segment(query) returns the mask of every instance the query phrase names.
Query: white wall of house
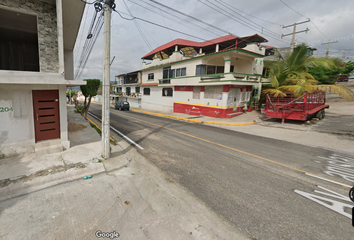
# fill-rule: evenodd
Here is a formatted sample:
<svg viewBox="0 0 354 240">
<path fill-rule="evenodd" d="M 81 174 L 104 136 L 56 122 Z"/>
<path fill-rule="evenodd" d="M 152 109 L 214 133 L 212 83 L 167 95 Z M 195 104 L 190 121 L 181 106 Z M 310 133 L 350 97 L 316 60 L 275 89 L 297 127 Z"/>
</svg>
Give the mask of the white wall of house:
<svg viewBox="0 0 354 240">
<path fill-rule="evenodd" d="M 141 108 L 149 110 L 147 109 L 158 111 L 170 113 L 173 112 L 173 97 L 163 96 L 162 95 L 162 91 L 163 87 L 155 86 L 151 86 L 153 87 L 147 87 L 150 88 L 150 95 L 142 95 Z M 175 94 L 174 90 L 172 94 Z M 142 91 L 143 93 L 143 88 Z"/>
<path fill-rule="evenodd" d="M 142 84 L 160 84 L 157 86 L 142 86 L 141 89 L 142 94 L 144 88 L 150 88 L 150 96 L 142 95 L 142 108 L 165 112 L 172 112 L 174 102 L 190 105 L 196 104 L 205 105 L 216 108 L 220 107 L 225 108 L 230 108 L 235 105 L 238 107 L 242 106 L 250 100 L 251 93 L 250 86 L 256 87 L 260 86 L 260 75 L 263 69 L 263 59 L 258 54 L 264 54 L 265 49 L 256 44 L 251 44 L 243 49 L 233 49 L 228 51 L 194 57 L 182 57 L 175 52 L 167 59 L 162 60 L 158 59 L 154 59 L 150 64 L 143 63 L 142 78 Z M 166 81 L 159 83 L 159 80 L 163 79 L 163 68 L 170 66 L 173 69 L 186 68 L 186 76 L 171 78 L 169 83 Z M 224 73 L 204 74 L 200 76 L 196 76 L 196 66 L 201 64 L 211 66 L 224 66 Z M 191 91 L 180 89 L 182 91 L 175 91 L 175 87 L 184 87 L 187 86 L 195 88 L 205 86 L 205 92 L 200 92 L 198 97 Z M 162 97 L 162 88 L 173 88 L 173 97 Z M 230 92 L 223 92 L 223 85 L 236 85 Z M 154 79 L 149 81 L 148 77 L 152 72 L 154 75 Z M 210 91 L 208 92 L 212 87 L 216 92 L 211 96 Z M 246 86 L 248 86 L 248 90 L 246 93 Z M 230 70 L 233 65 L 233 71 Z"/>
<path fill-rule="evenodd" d="M 66 100 L 65 96 L 66 88 L 64 85 L 59 86 L 51 85 L 4 85 L 6 84 L 0 86 L 0 120 L 1 124 L 0 139 L 0 156 L 8 156 L 30 152 L 34 152 L 35 141 L 34 122 L 33 107 L 32 90 L 59 90 L 59 102 L 61 139 L 62 145 L 66 148 L 70 147 L 70 142 L 68 141 L 67 122 L 66 116 L 67 111 L 66 106 Z"/>
<path fill-rule="evenodd" d="M 70 148 L 70 143 L 68 139 L 66 95 L 66 85 L 73 84 L 69 80 L 73 80 L 73 54 L 72 50 L 64 49 L 65 42 L 63 38 L 63 24 L 62 17 L 61 0 L 51 1 L 45 1 L 35 0 L 31 1 L 19 0 L 4 0 L 0 2 L 0 9 L 17 12 L 19 17 L 23 14 L 36 16 L 37 22 L 38 46 L 39 68 L 39 72 L 29 71 L 22 71 L 0 70 L 0 158 L 3 157 L 34 151 L 35 143 L 35 132 L 33 110 L 32 90 L 59 90 L 59 96 L 60 137 L 61 143 L 64 148 Z M 19 24 L 15 26 L 12 24 L 13 29 L 26 32 L 26 24 Z M 63 1 L 69 9 L 72 4 L 68 1 Z M 71 34 L 75 37 L 75 31 L 71 30 Z M 59 13 L 60 18 L 56 19 Z M 81 8 L 83 12 L 83 2 Z M 78 10 L 78 14 L 83 13 Z"/>
</svg>

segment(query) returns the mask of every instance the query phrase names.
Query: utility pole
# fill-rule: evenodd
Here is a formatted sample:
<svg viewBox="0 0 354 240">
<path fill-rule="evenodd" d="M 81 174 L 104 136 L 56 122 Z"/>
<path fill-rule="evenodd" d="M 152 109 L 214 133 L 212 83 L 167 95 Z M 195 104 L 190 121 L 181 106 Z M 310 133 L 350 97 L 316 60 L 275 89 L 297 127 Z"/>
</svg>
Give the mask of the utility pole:
<svg viewBox="0 0 354 240">
<path fill-rule="evenodd" d="M 104 36 L 103 69 L 103 91 L 102 114 L 102 157 L 107 160 L 110 156 L 110 105 L 109 100 L 110 94 L 109 96 L 110 76 L 110 50 L 111 28 L 111 9 L 114 4 L 114 0 L 104 0 Z"/>
<path fill-rule="evenodd" d="M 328 58 L 330 46 L 331 43 L 337 43 L 339 41 L 335 41 L 331 42 L 331 38 L 330 40 L 329 38 L 328 43 L 324 43 L 320 44 L 323 45 L 327 44 L 326 58 L 327 56 Z"/>
<path fill-rule="evenodd" d="M 295 46 L 295 34 L 305 32 L 309 31 L 309 30 L 307 27 L 306 30 L 304 30 L 296 32 L 296 26 L 304 23 L 310 22 L 310 19 L 307 20 L 302 22 L 292 24 L 287 26 L 283 26 L 282 28 L 287 28 L 293 26 L 293 32 L 289 34 L 282 35 L 281 37 L 283 38 L 285 36 L 292 35 L 292 40 L 290 46 L 292 52 Z"/>
</svg>

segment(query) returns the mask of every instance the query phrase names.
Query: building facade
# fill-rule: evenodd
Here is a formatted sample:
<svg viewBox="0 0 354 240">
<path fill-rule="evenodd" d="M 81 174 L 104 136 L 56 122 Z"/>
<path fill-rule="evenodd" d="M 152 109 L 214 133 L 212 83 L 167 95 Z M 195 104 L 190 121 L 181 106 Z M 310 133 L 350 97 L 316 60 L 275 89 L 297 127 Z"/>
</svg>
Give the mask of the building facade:
<svg viewBox="0 0 354 240">
<path fill-rule="evenodd" d="M 74 81 L 73 51 L 85 4 L 79 0 L 1 0 L 0 5 L 0 136 L 0 158 L 18 154 L 33 152 L 45 141 L 55 140 L 62 148 L 69 148 L 66 101 L 66 90 L 67 86 L 85 85 L 83 81 Z"/>
<path fill-rule="evenodd" d="M 159 47 L 142 57 L 143 61 L 141 84 L 142 98 L 142 108 L 166 112 L 175 112 L 193 115 L 201 115 L 219 118 L 230 118 L 242 114 L 244 110 L 255 102 L 259 100 L 261 87 L 261 78 L 263 67 L 263 59 L 266 49 L 259 44 L 268 41 L 257 34 L 241 38 L 231 35 L 226 36 L 204 42 L 195 42 L 181 39 L 177 39 Z"/>
<path fill-rule="evenodd" d="M 115 96 L 111 96 L 115 99 L 115 102 L 119 100 L 125 100 L 130 102 L 130 106 L 136 108 L 140 108 L 141 106 L 141 86 L 140 88 L 141 80 L 141 71 L 136 71 L 128 73 L 122 74 L 115 76 L 116 82 L 117 83 L 114 87 L 115 91 Z"/>
</svg>

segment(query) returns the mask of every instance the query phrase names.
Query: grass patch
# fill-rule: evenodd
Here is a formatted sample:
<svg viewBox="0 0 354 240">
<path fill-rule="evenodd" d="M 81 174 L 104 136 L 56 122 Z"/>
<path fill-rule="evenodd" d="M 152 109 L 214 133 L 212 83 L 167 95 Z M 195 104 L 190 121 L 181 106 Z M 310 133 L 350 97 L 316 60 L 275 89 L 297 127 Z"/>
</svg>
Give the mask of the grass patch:
<svg viewBox="0 0 354 240">
<path fill-rule="evenodd" d="M 82 104 L 78 104 L 75 108 L 74 112 L 77 113 L 81 113 L 83 109 L 84 108 Z"/>
<path fill-rule="evenodd" d="M 91 127 L 92 127 L 98 132 L 100 136 L 102 136 L 102 132 L 100 128 L 99 128 L 94 124 L 90 122 Z M 112 138 L 110 138 L 110 143 L 114 145 L 117 145 L 116 141 Z"/>
</svg>

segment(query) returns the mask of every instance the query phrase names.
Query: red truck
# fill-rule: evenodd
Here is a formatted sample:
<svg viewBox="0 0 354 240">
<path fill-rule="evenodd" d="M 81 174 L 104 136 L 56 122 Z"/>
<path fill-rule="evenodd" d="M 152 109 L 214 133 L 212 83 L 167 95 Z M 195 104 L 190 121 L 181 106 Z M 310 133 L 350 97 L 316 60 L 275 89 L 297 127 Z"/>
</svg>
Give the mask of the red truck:
<svg viewBox="0 0 354 240">
<path fill-rule="evenodd" d="M 266 100 L 266 116 L 272 118 L 277 118 L 282 119 L 282 124 L 287 119 L 298 120 L 305 121 L 315 117 L 322 120 L 325 116 L 325 108 L 329 108 L 329 105 L 325 105 L 325 93 L 322 91 L 316 91 L 311 93 L 304 93 L 299 96 L 294 96 L 294 94 L 289 94 L 285 97 L 273 97 L 267 93 Z"/>
</svg>

